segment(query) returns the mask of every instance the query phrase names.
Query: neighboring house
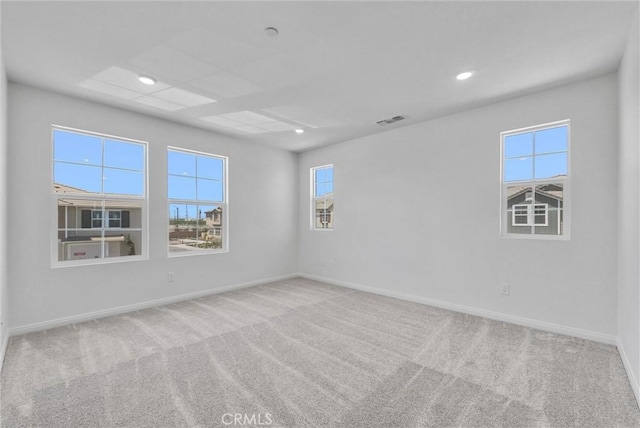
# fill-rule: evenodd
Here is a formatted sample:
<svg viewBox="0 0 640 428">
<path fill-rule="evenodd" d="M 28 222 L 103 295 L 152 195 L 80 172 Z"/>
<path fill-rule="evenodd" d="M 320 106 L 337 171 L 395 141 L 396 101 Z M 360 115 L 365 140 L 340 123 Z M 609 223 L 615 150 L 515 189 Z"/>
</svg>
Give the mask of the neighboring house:
<svg viewBox="0 0 640 428">
<path fill-rule="evenodd" d="M 333 229 L 333 208 L 334 210 L 333 192 L 323 197 L 323 199 L 319 199 L 315 201 L 316 206 L 315 209 L 315 227 L 318 229 Z"/>
<path fill-rule="evenodd" d="M 207 227 L 220 227 L 222 224 L 222 209 L 219 207 L 215 208 L 215 209 L 205 212 L 205 219 Z"/>
<path fill-rule="evenodd" d="M 60 184 L 54 182 L 54 192 L 59 193 L 69 193 L 69 197 L 60 199 L 58 205 L 58 239 L 59 245 L 58 260 L 72 260 L 92 258 L 99 258 L 104 249 L 104 257 L 116 257 L 130 255 L 141 249 L 141 231 L 142 221 L 141 208 L 138 201 L 108 201 L 103 209 L 101 201 L 88 198 L 78 197 L 74 198 L 72 194 L 86 196 L 92 195 L 84 190 Z M 105 244 L 103 249 L 100 244 Z"/>
<path fill-rule="evenodd" d="M 531 234 L 531 225 L 535 225 L 535 234 L 562 235 L 563 219 L 563 189 L 561 185 L 555 184 L 536 185 L 535 192 L 535 202 L 533 199 L 533 190 L 531 186 L 513 186 L 508 188 L 507 201 L 509 216 L 507 220 L 508 233 L 522 233 Z"/>
</svg>

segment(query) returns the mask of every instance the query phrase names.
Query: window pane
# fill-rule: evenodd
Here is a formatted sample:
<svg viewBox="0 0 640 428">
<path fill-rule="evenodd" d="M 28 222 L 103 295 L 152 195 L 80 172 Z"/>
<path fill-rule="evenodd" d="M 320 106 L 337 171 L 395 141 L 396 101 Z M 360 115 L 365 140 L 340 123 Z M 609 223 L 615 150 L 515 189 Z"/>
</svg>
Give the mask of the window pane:
<svg viewBox="0 0 640 428">
<path fill-rule="evenodd" d="M 510 158 L 526 156 L 531 156 L 533 153 L 533 132 L 511 135 L 504 138 L 504 158 Z"/>
<path fill-rule="evenodd" d="M 319 197 L 324 196 L 327 192 L 327 188 L 326 184 L 322 182 L 318 182 L 316 185 L 316 195 L 314 196 Z"/>
<path fill-rule="evenodd" d="M 66 199 L 58 201 L 58 261 L 102 258 L 102 248 L 100 242 L 102 235 L 102 200 L 74 200 Z"/>
<path fill-rule="evenodd" d="M 535 137 L 535 153 L 537 154 L 557 152 L 567 151 L 568 127 L 566 126 L 562 126 L 560 127 L 552 128 L 539 131 L 536 132 Z"/>
<path fill-rule="evenodd" d="M 563 220 L 564 192 L 563 183 L 554 183 L 536 186 L 536 195 L 535 197 L 537 202 L 547 204 L 547 222 L 546 226 L 536 225 L 534 233 L 538 235 L 563 235 Z"/>
<path fill-rule="evenodd" d="M 168 173 L 174 175 L 192 177 L 196 177 L 196 155 L 192 154 L 168 150 Z"/>
<path fill-rule="evenodd" d="M 315 227 L 318 229 L 333 229 L 333 199 L 322 199 L 324 200 L 315 201 Z"/>
<path fill-rule="evenodd" d="M 507 211 L 506 226 L 508 233 L 527 234 L 532 234 L 532 228 L 528 226 L 531 222 L 530 218 L 532 199 L 533 201 L 533 186 L 523 185 L 521 186 L 508 186 L 506 190 Z"/>
<path fill-rule="evenodd" d="M 223 177 L 223 160 L 219 158 L 210 157 L 206 156 L 197 156 L 197 177 L 202 178 L 214 179 L 222 181 Z"/>
<path fill-rule="evenodd" d="M 104 188 L 104 193 L 113 194 L 127 195 L 144 196 L 144 174 L 141 172 L 108 168 L 104 168 L 103 178 Z"/>
<path fill-rule="evenodd" d="M 323 169 L 317 169 L 315 172 L 315 177 L 316 183 L 323 182 L 327 181 L 326 180 L 326 169 L 322 168 Z"/>
<path fill-rule="evenodd" d="M 111 258 L 116 257 L 121 257 L 139 255 L 141 254 L 142 244 L 142 231 L 128 231 L 124 234 L 120 231 L 115 232 L 106 232 L 104 240 L 105 253 L 105 257 Z"/>
<path fill-rule="evenodd" d="M 504 162 L 504 181 L 507 182 L 511 181 L 528 180 L 533 178 L 533 157 L 520 157 L 522 158 L 506 159 Z"/>
<path fill-rule="evenodd" d="M 214 205 L 200 205 L 199 210 L 202 214 L 201 218 L 202 220 L 200 231 L 200 247 L 206 249 L 218 249 L 222 248 L 222 227 L 223 223 L 222 212 L 222 207 Z"/>
<path fill-rule="evenodd" d="M 550 178 L 560 176 L 566 176 L 567 172 L 567 153 L 560 153 L 558 154 L 553 154 L 536 156 L 535 161 L 535 178 L 538 179 Z"/>
<path fill-rule="evenodd" d="M 109 211 L 108 212 L 108 227 L 111 228 L 121 228 L 121 211 L 115 211 L 111 210 Z"/>
<path fill-rule="evenodd" d="M 54 192 L 61 193 L 77 192 L 82 193 L 88 192 L 93 193 L 102 193 L 102 172 L 100 167 L 59 162 L 54 162 Z"/>
<path fill-rule="evenodd" d="M 62 161 L 71 162 L 89 165 L 102 165 L 102 143 L 101 138 L 93 136 L 77 134 L 60 130 L 54 130 L 54 161 Z"/>
<path fill-rule="evenodd" d="M 103 218 L 103 214 L 102 210 L 93 210 L 91 214 L 91 222 L 92 220 L 91 227 L 94 228 L 102 228 L 103 224 L 102 220 Z"/>
<path fill-rule="evenodd" d="M 173 199 L 196 200 L 196 178 L 174 176 L 170 175 L 168 178 L 168 198 Z"/>
<path fill-rule="evenodd" d="M 333 193 L 333 182 L 327 182 L 325 186 L 327 187 L 325 189 L 327 194 L 329 194 Z"/>
<path fill-rule="evenodd" d="M 223 201 L 223 189 L 221 181 L 205 179 L 197 179 L 197 200 L 214 201 Z"/>
<path fill-rule="evenodd" d="M 109 200 L 75 200 L 66 198 L 58 201 L 58 261 L 70 260 L 91 259 L 106 257 L 116 257 L 128 255 L 132 251 L 137 255 L 141 254 L 142 220 L 142 211 L 143 201 Z M 134 242 L 133 249 L 126 239 L 129 234 Z M 118 230 L 110 231 L 109 228 L 129 228 L 133 230 Z M 102 207 L 104 202 L 104 211 Z"/>
<path fill-rule="evenodd" d="M 176 253 L 192 251 L 201 251 L 222 248 L 223 228 L 223 216 L 222 207 L 215 205 L 192 205 L 170 204 L 169 207 L 170 221 L 169 232 L 169 249 L 170 253 Z"/>
<path fill-rule="evenodd" d="M 129 169 L 140 171 L 144 171 L 144 145 L 111 140 L 106 140 L 104 150 L 104 166 L 111 167 Z"/>
<path fill-rule="evenodd" d="M 333 180 L 333 167 L 328 167 L 330 168 L 326 168 L 326 181 L 328 182 L 332 182 Z"/>
</svg>

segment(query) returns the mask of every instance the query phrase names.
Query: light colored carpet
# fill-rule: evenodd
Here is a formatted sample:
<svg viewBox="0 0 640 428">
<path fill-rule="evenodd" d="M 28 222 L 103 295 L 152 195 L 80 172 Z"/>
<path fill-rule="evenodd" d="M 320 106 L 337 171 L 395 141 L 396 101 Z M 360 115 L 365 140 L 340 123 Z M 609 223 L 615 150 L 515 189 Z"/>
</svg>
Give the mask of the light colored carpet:
<svg viewBox="0 0 640 428">
<path fill-rule="evenodd" d="M 235 413 L 242 415 L 244 426 L 317 427 L 421 427 L 425 426 L 508 427 L 640 427 L 640 414 L 616 348 L 609 346 L 301 279 L 293 279 L 184 302 L 20 336 L 10 339 L 1 380 L 2 427 L 40 426 L 45 427 L 142 427 L 243 426 L 232 421 Z"/>
</svg>

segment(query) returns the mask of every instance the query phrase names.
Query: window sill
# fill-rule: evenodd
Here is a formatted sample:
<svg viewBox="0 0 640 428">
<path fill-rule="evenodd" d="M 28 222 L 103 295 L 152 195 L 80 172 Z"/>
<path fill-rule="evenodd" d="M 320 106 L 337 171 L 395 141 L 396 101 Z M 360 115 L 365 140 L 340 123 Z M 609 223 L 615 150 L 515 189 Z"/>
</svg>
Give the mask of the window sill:
<svg viewBox="0 0 640 428">
<path fill-rule="evenodd" d="M 168 253 L 168 258 L 176 258 L 196 256 L 216 254 L 220 254 L 229 253 L 229 249 L 222 249 L 218 250 L 205 250 L 207 251 L 199 250 L 194 250 L 192 251 L 188 250 L 180 252 Z"/>
<path fill-rule="evenodd" d="M 52 263 L 51 268 L 54 269 L 76 267 L 86 266 L 101 265 L 130 262 L 149 260 L 148 256 L 144 256 L 126 256 L 109 258 L 97 259 L 70 260 L 66 261 L 56 261 Z"/>
<path fill-rule="evenodd" d="M 569 241 L 571 236 L 564 235 L 558 236 L 560 235 L 541 235 L 519 234 L 501 234 L 500 238 L 511 240 L 533 240 L 556 241 Z"/>
</svg>

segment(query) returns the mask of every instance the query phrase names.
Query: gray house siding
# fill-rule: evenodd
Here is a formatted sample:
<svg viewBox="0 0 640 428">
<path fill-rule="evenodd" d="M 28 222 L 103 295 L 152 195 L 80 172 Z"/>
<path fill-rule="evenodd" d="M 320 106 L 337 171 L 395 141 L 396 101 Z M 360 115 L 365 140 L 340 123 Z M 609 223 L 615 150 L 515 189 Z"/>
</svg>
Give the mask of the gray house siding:
<svg viewBox="0 0 640 428">
<path fill-rule="evenodd" d="M 536 193 L 535 204 L 547 204 L 547 226 L 535 226 L 535 234 L 558 235 L 562 233 L 562 200 L 551 197 L 541 193 Z M 508 233 L 525 234 L 532 234 L 532 226 L 518 226 L 513 224 L 513 220 L 512 213 L 514 205 L 530 205 L 531 201 L 527 200 L 527 193 L 523 192 L 514 196 L 508 200 L 509 215 L 507 221 L 507 227 Z"/>
</svg>

